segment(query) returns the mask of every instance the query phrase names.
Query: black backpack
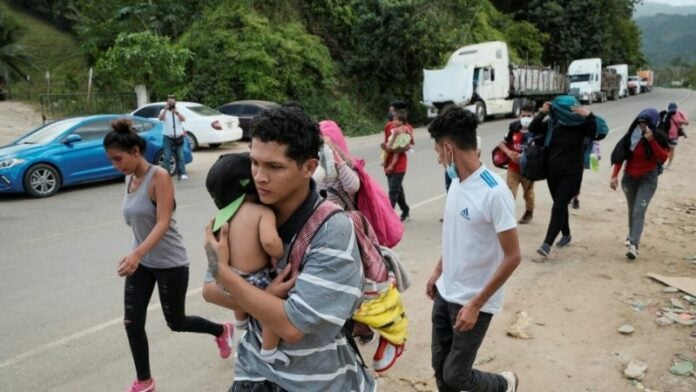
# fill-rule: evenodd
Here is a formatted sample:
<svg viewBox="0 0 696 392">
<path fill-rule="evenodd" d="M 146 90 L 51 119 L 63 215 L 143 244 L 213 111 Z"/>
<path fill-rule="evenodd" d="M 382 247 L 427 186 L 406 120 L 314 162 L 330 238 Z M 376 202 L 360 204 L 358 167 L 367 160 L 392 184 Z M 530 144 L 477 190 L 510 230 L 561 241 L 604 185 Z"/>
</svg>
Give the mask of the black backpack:
<svg viewBox="0 0 696 392">
<path fill-rule="evenodd" d="M 657 129 L 662 130 L 666 135 L 667 133 L 668 136 L 671 125 L 672 113 L 669 112 L 665 110 L 664 110 L 659 113 L 659 119 Z"/>
</svg>

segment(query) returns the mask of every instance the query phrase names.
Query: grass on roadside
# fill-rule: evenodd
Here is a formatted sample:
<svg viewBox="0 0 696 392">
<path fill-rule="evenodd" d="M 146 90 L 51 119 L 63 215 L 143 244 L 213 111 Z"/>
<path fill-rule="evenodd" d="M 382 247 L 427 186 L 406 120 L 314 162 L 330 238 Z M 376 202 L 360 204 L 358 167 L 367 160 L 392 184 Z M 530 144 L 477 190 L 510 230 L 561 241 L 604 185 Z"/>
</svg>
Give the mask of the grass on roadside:
<svg viewBox="0 0 696 392">
<path fill-rule="evenodd" d="M 76 39 L 69 33 L 58 30 L 48 22 L 28 14 L 9 5 L 7 0 L 0 0 L 0 6 L 18 20 L 23 29 L 19 41 L 33 61 L 35 68 L 27 69 L 31 81 L 21 80 L 11 77 L 13 99 L 38 104 L 40 94 L 46 93 L 47 89 L 45 76 L 47 69 L 51 74 L 52 93 L 86 91 L 88 75 L 88 66 L 84 55 L 79 49 Z"/>
</svg>

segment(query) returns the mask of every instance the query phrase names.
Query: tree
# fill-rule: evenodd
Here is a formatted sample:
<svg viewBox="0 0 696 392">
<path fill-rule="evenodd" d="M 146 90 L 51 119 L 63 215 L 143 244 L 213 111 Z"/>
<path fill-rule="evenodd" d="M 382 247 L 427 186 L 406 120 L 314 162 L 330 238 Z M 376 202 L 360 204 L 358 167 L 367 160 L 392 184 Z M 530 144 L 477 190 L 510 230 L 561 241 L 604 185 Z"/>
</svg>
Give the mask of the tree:
<svg viewBox="0 0 696 392">
<path fill-rule="evenodd" d="M 181 43 L 195 54 L 195 60 L 188 63 L 189 77 L 186 95 L 191 99 L 214 106 L 238 99 L 264 99 L 282 102 L 289 99 L 304 100 L 313 95 L 321 95 L 335 83 L 335 69 L 328 50 L 317 37 L 307 33 L 302 25 L 295 22 L 273 23 L 244 2 L 229 0 L 204 14 L 181 39 Z"/>
<path fill-rule="evenodd" d="M 168 37 L 158 36 L 148 32 L 139 33 L 123 33 L 119 34 L 113 47 L 108 50 L 96 63 L 96 75 L 101 81 L 117 87 L 144 85 L 148 96 L 154 88 L 160 87 L 170 91 L 184 84 L 185 68 L 186 63 L 191 57 L 191 52 L 176 44 L 172 44 Z"/>
<path fill-rule="evenodd" d="M 0 7 L 0 77 L 5 69 L 13 74 L 23 78 L 26 74 L 26 67 L 34 67 L 31 58 L 25 54 L 23 46 L 17 42 L 21 33 L 21 27 L 18 21 Z"/>
<path fill-rule="evenodd" d="M 638 65 L 644 61 L 640 48 L 640 31 L 631 17 L 637 0 L 531 0 L 526 10 L 519 11 L 515 18 L 526 20 L 532 23 L 541 31 L 554 38 L 545 45 L 543 59 L 545 64 L 556 63 L 566 65 L 577 58 L 601 57 L 607 64 L 616 63 L 625 63 Z"/>
</svg>

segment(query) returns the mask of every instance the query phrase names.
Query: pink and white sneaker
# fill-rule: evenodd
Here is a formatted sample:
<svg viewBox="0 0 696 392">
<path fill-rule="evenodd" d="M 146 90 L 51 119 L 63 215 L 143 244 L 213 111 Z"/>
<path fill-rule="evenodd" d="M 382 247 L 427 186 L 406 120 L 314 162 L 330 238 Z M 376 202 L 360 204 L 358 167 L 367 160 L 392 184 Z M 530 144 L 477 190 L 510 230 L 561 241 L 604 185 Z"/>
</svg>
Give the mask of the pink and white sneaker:
<svg viewBox="0 0 696 392">
<path fill-rule="evenodd" d="M 136 379 L 131 386 L 126 392 L 151 392 L 155 391 L 155 382 L 152 378 L 148 381 L 141 381 Z"/>
<path fill-rule="evenodd" d="M 373 358 L 373 369 L 377 372 L 384 372 L 390 369 L 395 363 L 398 358 L 402 355 L 404 348 L 404 344 L 400 345 L 396 345 L 392 343 L 380 336 L 377 350 Z"/>
<path fill-rule="evenodd" d="M 214 339 L 219 349 L 219 353 L 221 358 L 226 359 L 231 355 L 232 351 L 232 342 L 231 344 L 234 329 L 231 323 L 226 323 L 222 325 L 224 329 L 222 334 Z"/>
</svg>

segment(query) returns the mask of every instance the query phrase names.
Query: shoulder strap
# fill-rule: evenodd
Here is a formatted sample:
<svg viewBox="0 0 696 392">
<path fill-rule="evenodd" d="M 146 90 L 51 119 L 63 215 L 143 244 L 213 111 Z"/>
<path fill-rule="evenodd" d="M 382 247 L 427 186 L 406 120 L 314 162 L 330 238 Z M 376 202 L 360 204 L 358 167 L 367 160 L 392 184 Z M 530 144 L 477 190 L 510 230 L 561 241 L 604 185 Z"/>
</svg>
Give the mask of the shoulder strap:
<svg viewBox="0 0 696 392">
<path fill-rule="evenodd" d="M 544 147 L 549 147 L 552 135 L 552 134 L 555 128 L 555 126 L 553 126 L 553 121 L 550 117 L 548 120 L 547 131 L 545 136 L 545 140 Z"/>
<path fill-rule="evenodd" d="M 319 228 L 332 216 L 337 213 L 343 210 L 333 203 L 324 200 L 319 203 L 302 227 L 293 239 L 290 247 L 288 259 L 288 264 L 292 268 L 294 273 L 298 273 L 301 269 L 302 260 L 311 242 Z"/>
</svg>

